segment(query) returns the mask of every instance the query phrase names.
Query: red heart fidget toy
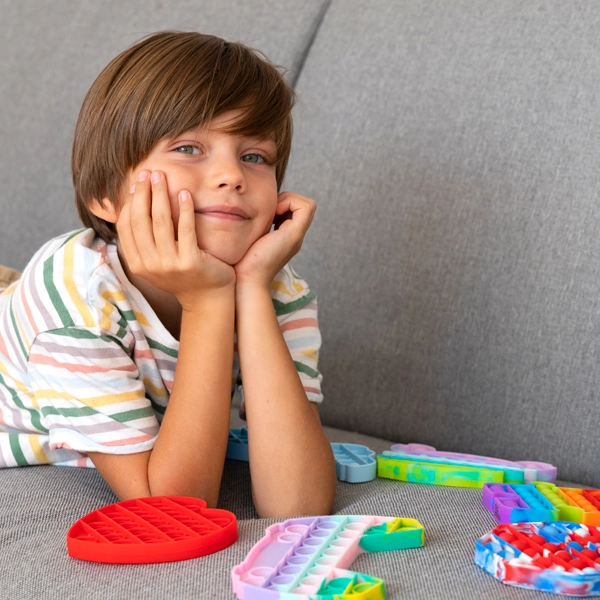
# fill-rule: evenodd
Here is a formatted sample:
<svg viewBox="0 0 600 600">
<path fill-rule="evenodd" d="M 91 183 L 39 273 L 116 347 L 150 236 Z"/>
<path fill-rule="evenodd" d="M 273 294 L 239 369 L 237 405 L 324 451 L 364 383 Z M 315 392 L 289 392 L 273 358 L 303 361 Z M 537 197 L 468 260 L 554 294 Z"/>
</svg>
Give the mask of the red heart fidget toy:
<svg viewBox="0 0 600 600">
<path fill-rule="evenodd" d="M 109 563 L 132 564 L 167 562 L 194 558 L 220 551 L 234 543 L 238 538 L 237 521 L 234 514 L 225 510 L 208 508 L 204 500 L 182 496 L 157 496 L 119 502 L 101 508 L 86 515 L 73 524 L 67 535 L 67 548 L 70 556 L 82 560 Z"/>
</svg>

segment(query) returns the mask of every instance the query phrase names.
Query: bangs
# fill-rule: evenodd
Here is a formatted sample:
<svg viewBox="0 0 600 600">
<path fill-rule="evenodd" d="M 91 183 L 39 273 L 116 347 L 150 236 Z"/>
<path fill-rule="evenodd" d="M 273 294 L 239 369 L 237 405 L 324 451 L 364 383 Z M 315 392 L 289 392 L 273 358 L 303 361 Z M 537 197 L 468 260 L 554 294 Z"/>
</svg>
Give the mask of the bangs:
<svg viewBox="0 0 600 600">
<path fill-rule="evenodd" d="M 155 65 L 156 76 L 145 79 L 146 85 L 138 85 L 130 100 L 132 105 L 137 106 L 136 126 L 131 139 L 131 164 L 139 164 L 160 140 L 175 137 L 187 131 L 209 124 L 213 118 L 232 110 L 241 110 L 239 117 L 222 130 L 228 134 L 274 140 L 277 148 L 276 164 L 283 159 L 286 163 L 290 148 L 292 130 L 291 111 L 295 102 L 295 94 L 285 82 L 281 72 L 257 53 L 239 44 L 226 42 L 217 38 L 209 38 L 180 51 L 173 48 Z"/>
</svg>

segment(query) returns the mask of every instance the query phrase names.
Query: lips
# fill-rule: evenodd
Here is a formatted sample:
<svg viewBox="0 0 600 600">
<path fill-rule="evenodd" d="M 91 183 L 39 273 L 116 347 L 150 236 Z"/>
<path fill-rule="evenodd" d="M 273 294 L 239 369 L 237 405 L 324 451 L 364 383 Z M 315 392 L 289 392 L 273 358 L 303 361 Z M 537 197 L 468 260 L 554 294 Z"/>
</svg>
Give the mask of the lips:
<svg viewBox="0 0 600 600">
<path fill-rule="evenodd" d="M 214 206 L 203 207 L 196 210 L 195 213 L 205 216 L 228 220 L 246 220 L 251 217 L 242 209 L 240 207 L 224 205 L 212 205 Z"/>
</svg>

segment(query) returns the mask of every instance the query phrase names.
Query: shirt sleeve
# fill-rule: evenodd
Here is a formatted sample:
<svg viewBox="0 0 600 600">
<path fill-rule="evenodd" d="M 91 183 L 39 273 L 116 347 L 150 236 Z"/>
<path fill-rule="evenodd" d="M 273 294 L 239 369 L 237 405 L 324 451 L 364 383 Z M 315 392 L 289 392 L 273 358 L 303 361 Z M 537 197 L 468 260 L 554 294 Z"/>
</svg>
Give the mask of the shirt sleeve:
<svg viewBox="0 0 600 600">
<path fill-rule="evenodd" d="M 324 400 L 321 388 L 322 376 L 318 369 L 318 361 L 321 344 L 321 336 L 318 323 L 318 311 L 316 295 L 288 264 L 275 278 L 271 285 L 271 294 L 278 321 L 285 341 L 295 365 L 307 396 L 310 401 L 320 403 Z"/>
<path fill-rule="evenodd" d="M 28 367 L 31 389 L 49 433 L 50 449 L 66 448 L 82 452 L 99 452 L 111 454 L 130 454 L 152 449 L 159 429 L 158 421 L 145 392 L 145 388 L 125 341 L 100 330 L 70 327 L 39 333 L 30 350 Z"/>
</svg>

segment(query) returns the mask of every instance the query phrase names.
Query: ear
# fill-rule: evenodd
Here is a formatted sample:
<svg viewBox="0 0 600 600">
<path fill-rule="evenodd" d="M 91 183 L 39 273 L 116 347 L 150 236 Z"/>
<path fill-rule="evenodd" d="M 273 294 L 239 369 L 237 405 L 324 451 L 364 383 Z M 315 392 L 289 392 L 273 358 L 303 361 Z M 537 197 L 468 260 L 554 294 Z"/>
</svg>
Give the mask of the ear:
<svg viewBox="0 0 600 600">
<path fill-rule="evenodd" d="M 94 197 L 89 207 L 91 212 L 97 217 L 111 223 L 116 223 L 118 219 L 118 211 L 108 198 L 104 198 L 100 201 Z"/>
</svg>

